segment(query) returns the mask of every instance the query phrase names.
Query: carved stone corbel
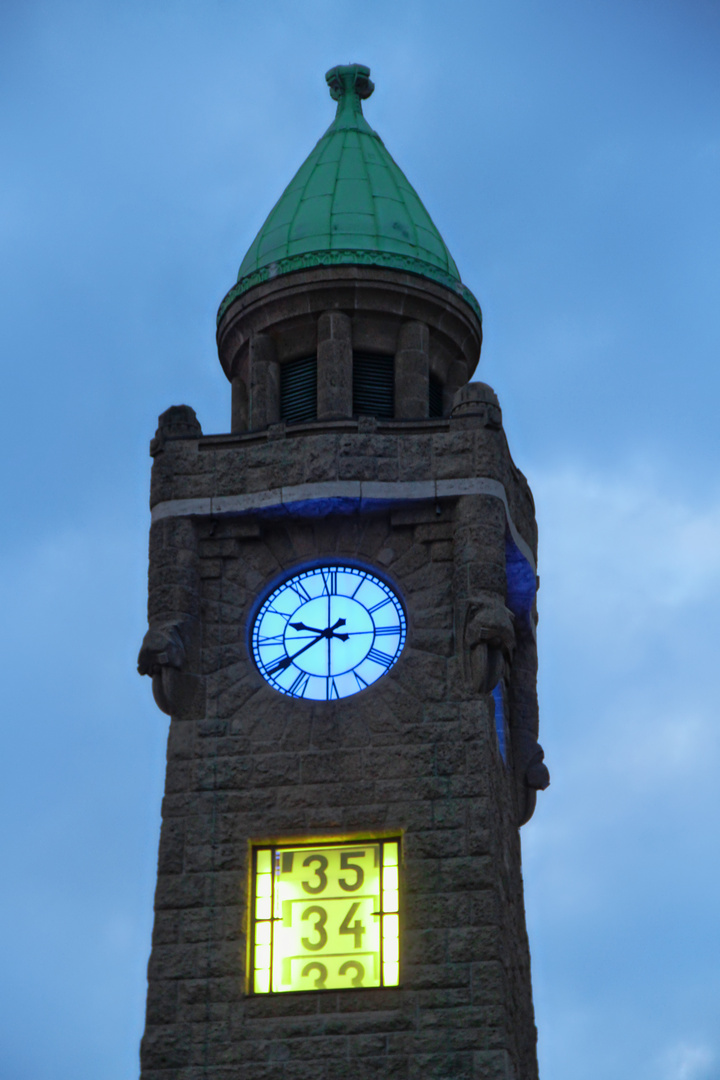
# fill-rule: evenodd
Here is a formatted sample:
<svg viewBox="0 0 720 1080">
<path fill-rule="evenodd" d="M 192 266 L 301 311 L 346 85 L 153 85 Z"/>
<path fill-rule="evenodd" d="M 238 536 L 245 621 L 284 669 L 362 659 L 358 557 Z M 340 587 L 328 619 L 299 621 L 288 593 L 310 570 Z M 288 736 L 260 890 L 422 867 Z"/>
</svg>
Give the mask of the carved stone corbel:
<svg viewBox="0 0 720 1080">
<path fill-rule="evenodd" d="M 534 635 L 528 621 L 523 626 L 522 619 L 518 628 L 515 653 L 508 687 L 514 769 L 518 784 L 518 824 L 523 825 L 529 820 L 534 812 L 538 790 L 545 790 L 550 784 L 550 774 L 544 762 L 544 751 L 538 740 L 539 723 L 537 693 L 537 649 Z"/>
<path fill-rule="evenodd" d="M 505 665 L 511 659 L 515 644 L 515 637 L 512 614 L 499 597 L 495 593 L 487 592 L 478 595 L 467 602 L 463 621 L 462 654 L 465 680 L 475 693 L 489 694 L 502 677 Z"/>
<path fill-rule="evenodd" d="M 151 626 L 144 637 L 138 658 L 138 672 L 142 675 L 149 675 L 152 679 L 152 689 L 155 702 L 164 713 L 181 717 L 191 712 L 201 685 L 200 678 L 185 670 L 186 662 L 186 651 L 182 634 L 183 621 L 169 621 Z"/>
</svg>

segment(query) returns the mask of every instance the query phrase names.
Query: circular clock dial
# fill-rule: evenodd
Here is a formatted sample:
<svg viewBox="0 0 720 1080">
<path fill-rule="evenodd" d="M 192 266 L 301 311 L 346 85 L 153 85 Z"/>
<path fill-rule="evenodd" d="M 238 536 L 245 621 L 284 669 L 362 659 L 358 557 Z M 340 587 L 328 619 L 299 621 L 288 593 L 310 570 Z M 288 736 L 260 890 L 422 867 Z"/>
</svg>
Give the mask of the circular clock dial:
<svg viewBox="0 0 720 1080">
<path fill-rule="evenodd" d="M 251 630 L 252 653 L 261 674 L 277 690 L 287 695 L 314 700 L 328 700 L 344 698 L 366 688 L 389 670 L 402 652 L 406 635 L 406 618 L 402 603 L 391 586 L 367 571 L 355 566 L 328 564 L 296 573 L 270 592 L 257 612 Z"/>
</svg>

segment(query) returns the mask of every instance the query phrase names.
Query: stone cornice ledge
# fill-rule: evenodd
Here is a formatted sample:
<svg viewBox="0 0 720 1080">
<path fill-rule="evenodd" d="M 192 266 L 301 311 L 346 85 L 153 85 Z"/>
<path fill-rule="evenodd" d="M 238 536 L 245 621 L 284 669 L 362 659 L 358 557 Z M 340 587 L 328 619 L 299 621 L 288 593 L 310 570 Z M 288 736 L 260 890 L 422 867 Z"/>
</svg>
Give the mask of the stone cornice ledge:
<svg viewBox="0 0 720 1080">
<path fill-rule="evenodd" d="M 348 512 L 375 508 L 384 503 L 400 504 L 408 502 L 438 500 L 468 495 L 488 495 L 500 499 L 504 505 L 508 526 L 515 544 L 534 571 L 535 561 L 530 547 L 518 531 L 512 519 L 504 486 L 497 480 L 482 477 L 432 480 L 389 482 L 367 481 L 332 481 L 309 483 L 242 494 L 171 500 L 158 503 L 152 510 L 152 523 L 169 518 L 188 516 L 212 517 L 274 512 L 294 513 L 300 510 L 300 504 L 321 503 L 330 504 L 334 502 L 347 505 Z"/>
</svg>

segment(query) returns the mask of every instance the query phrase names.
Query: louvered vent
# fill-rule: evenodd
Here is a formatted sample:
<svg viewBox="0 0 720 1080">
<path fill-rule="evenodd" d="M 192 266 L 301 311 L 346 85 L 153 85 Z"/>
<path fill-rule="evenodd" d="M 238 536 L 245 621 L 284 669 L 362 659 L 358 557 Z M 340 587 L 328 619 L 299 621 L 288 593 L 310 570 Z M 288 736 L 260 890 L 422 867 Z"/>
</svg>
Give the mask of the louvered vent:
<svg viewBox="0 0 720 1080">
<path fill-rule="evenodd" d="M 314 356 L 285 363 L 281 367 L 280 392 L 280 414 L 283 421 L 289 424 L 317 419 L 317 358 Z"/>
<path fill-rule="evenodd" d="M 357 353 L 353 354 L 353 414 L 374 416 L 380 418 L 392 418 L 394 414 L 394 357 Z"/>
<path fill-rule="evenodd" d="M 429 418 L 438 418 L 443 416 L 443 387 L 442 383 L 436 376 L 431 373 L 429 377 Z"/>
</svg>

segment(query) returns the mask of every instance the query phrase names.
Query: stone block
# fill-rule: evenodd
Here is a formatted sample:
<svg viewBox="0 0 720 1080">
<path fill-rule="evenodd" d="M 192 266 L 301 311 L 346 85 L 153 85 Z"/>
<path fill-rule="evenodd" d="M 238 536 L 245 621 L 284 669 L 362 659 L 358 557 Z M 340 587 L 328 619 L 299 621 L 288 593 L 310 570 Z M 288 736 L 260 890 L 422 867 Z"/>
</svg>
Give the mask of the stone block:
<svg viewBox="0 0 720 1080">
<path fill-rule="evenodd" d="M 447 949 L 447 959 L 452 962 L 482 961 L 487 962 L 496 955 L 497 931 L 495 927 L 457 927 L 448 930 Z"/>
<path fill-rule="evenodd" d="M 185 823 L 184 819 L 171 819 L 164 822 L 161 832 L 158 861 L 158 872 L 166 874 L 182 872 L 183 865 L 185 838 L 184 840 Z"/>
<path fill-rule="evenodd" d="M 473 1057 L 473 1071 L 472 1076 L 473 1080 L 522 1080 L 514 1069 L 511 1058 L 507 1050 L 485 1050 L 474 1052 Z"/>
<path fill-rule="evenodd" d="M 385 1055 L 364 1057 L 360 1059 L 355 1058 L 351 1061 L 324 1062 L 325 1080 L 405 1080 L 407 1073 L 407 1064 L 404 1059 L 394 1058 L 389 1058 Z"/>
<path fill-rule="evenodd" d="M 411 1060 L 408 1073 L 408 1080 L 473 1080 L 473 1066 L 472 1055 L 468 1053 L 439 1053 L 437 1054 L 418 1054 Z"/>
<path fill-rule="evenodd" d="M 461 829 L 444 829 L 440 830 L 415 831 L 405 837 L 405 849 L 407 857 L 428 858 L 445 858 L 451 856 L 460 856 L 465 854 L 466 846 L 465 832 Z"/>
<path fill-rule="evenodd" d="M 447 961 L 446 929 L 407 929 L 403 939 L 403 964 L 441 964 Z"/>
<path fill-rule="evenodd" d="M 413 439 L 400 441 L 398 456 L 400 478 L 405 481 L 416 480 L 425 480 L 432 476 L 431 460 L 432 454 L 432 445 L 430 436 L 415 436 Z"/>
<path fill-rule="evenodd" d="M 470 899 L 460 893 L 440 893 L 431 888 L 423 891 L 406 889 L 405 902 L 405 921 L 408 929 L 439 928 L 465 925 L 470 911 Z M 423 885 L 427 876 L 420 865 L 419 869 Z M 406 871 L 406 879 L 411 875 Z"/>
<path fill-rule="evenodd" d="M 143 1069 L 178 1069 L 187 1064 L 190 1055 L 192 1043 L 192 1031 L 187 1025 L 166 1024 L 168 1025 L 155 1025 L 147 1029 L 141 1044 L 141 1061 Z"/>
<path fill-rule="evenodd" d="M 149 983 L 147 1001 L 147 1019 L 148 1025 L 173 1025 L 178 1017 L 178 991 L 179 981 L 172 979 L 165 980 L 159 979 Z"/>
<path fill-rule="evenodd" d="M 470 808 L 466 799 L 436 799 L 432 804 L 432 821 L 435 829 L 451 829 L 462 828 L 466 826 Z"/>
<path fill-rule="evenodd" d="M 366 775 L 375 779 L 385 779 L 404 778 L 413 779 L 418 776 L 432 775 L 434 768 L 434 755 L 432 746 L 412 746 L 410 747 L 397 747 L 377 749 L 371 748 L 365 751 Z"/>
<path fill-rule="evenodd" d="M 444 743 L 437 744 L 435 750 L 437 771 L 439 775 L 447 776 L 468 772 L 467 748 L 463 742 L 455 743 Z"/>
<path fill-rule="evenodd" d="M 302 783 L 316 784 L 325 782 L 346 781 L 354 779 L 364 779 L 368 772 L 362 754 L 352 751 L 335 751 L 333 752 L 312 752 L 303 754 L 300 760 Z"/>
<path fill-rule="evenodd" d="M 414 999 L 418 1009 L 430 1009 L 435 1010 L 446 1009 L 453 1010 L 462 1005 L 471 1004 L 471 991 L 469 987 L 433 989 L 414 992 Z"/>
</svg>

